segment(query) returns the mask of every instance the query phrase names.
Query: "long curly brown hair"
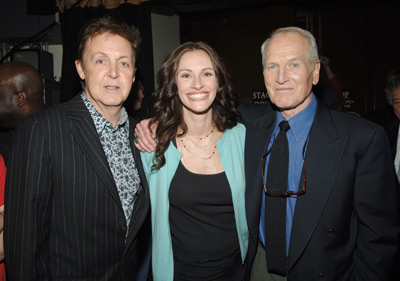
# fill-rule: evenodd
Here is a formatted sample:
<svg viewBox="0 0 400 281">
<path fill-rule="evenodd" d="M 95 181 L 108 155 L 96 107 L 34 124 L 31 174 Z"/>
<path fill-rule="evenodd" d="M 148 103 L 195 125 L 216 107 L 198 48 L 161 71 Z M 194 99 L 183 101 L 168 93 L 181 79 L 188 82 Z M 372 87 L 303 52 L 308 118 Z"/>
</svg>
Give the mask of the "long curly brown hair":
<svg viewBox="0 0 400 281">
<path fill-rule="evenodd" d="M 150 115 L 152 118 L 149 127 L 154 123 L 158 123 L 156 134 L 158 144 L 155 153 L 155 162 L 152 167 L 152 170 L 158 170 L 166 163 L 164 154 L 170 143 L 177 135 L 179 128 L 180 130 L 179 136 L 183 136 L 187 131 L 187 126 L 184 121 L 183 116 L 183 106 L 179 98 L 176 80 L 176 75 L 181 57 L 187 52 L 191 51 L 202 50 L 208 54 L 212 62 L 218 83 L 218 87 L 215 100 L 212 105 L 213 122 L 219 131 L 223 132 L 227 129 L 234 127 L 237 123 L 237 112 L 233 98 L 233 89 L 229 75 L 223 62 L 219 55 L 207 44 L 203 42 L 188 42 L 181 45 L 172 52 L 159 70 L 157 78 L 158 88 L 154 94 L 153 98 L 153 102 L 150 108 Z"/>
</svg>

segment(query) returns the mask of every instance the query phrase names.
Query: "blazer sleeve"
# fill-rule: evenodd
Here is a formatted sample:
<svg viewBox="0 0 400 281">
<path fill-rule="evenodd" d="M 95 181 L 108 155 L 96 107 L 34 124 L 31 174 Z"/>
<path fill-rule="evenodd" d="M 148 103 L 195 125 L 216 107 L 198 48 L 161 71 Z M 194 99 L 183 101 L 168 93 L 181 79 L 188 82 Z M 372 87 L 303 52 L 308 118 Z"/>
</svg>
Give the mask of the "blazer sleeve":
<svg viewBox="0 0 400 281">
<path fill-rule="evenodd" d="M 52 202 L 51 175 L 51 161 L 47 143 L 40 129 L 32 117 L 24 120 L 17 130 L 11 150 L 6 180 L 5 201 L 5 218 L 4 239 L 7 279 L 17 281 L 42 280 L 50 280 L 48 273 L 48 265 L 46 237 L 48 236 L 51 217 Z"/>
<path fill-rule="evenodd" d="M 393 163 L 391 158 L 389 145 L 383 129 L 379 127 L 369 140 L 369 144 L 361 155 L 359 155 L 355 178 L 354 200 L 355 212 L 358 222 L 357 246 L 353 256 L 353 263 L 355 267 L 353 274 L 355 280 L 388 280 L 391 273 L 393 264 L 395 260 L 399 244 L 400 220 L 399 216 L 398 195 L 398 187 L 393 167 Z"/>
</svg>

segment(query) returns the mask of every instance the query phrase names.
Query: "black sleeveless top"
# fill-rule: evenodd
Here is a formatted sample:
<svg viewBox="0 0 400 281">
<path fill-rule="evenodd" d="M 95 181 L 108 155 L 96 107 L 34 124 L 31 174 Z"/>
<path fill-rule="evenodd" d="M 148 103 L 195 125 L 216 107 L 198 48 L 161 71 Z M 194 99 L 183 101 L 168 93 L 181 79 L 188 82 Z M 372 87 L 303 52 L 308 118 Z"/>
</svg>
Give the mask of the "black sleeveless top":
<svg viewBox="0 0 400 281">
<path fill-rule="evenodd" d="M 174 257 L 174 264 L 175 280 L 186 280 L 190 277 L 197 280 L 204 278 L 211 280 L 214 271 L 216 276 L 231 276 L 227 279 L 216 278 L 215 280 L 233 280 L 232 275 L 241 265 L 240 251 L 236 226 L 231 192 L 228 180 L 224 172 L 217 174 L 206 175 L 193 173 L 187 170 L 181 161 L 172 180 L 169 191 L 170 210 L 169 211 L 170 227 Z M 181 274 L 187 276 L 183 278 Z"/>
</svg>

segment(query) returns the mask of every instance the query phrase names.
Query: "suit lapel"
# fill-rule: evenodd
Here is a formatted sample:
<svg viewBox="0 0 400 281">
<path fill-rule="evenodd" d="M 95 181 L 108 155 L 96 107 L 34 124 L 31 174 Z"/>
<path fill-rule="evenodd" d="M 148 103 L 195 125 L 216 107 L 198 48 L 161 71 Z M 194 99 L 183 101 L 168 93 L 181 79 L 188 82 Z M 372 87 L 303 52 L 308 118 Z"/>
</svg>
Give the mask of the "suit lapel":
<svg viewBox="0 0 400 281">
<path fill-rule="evenodd" d="M 134 208 L 132 213 L 131 220 L 129 224 L 129 231 L 126 243 L 127 247 L 124 249 L 127 251 L 131 243 L 138 232 L 142 223 L 146 217 L 148 212 L 149 206 L 149 198 L 147 181 L 145 175 L 141 161 L 140 153 L 133 143 L 135 123 L 132 118 L 129 118 L 129 133 L 130 137 L 129 138 L 131 150 L 133 154 L 135 162 L 136 167 L 139 174 L 140 180 L 140 189 L 136 196 Z"/>
<path fill-rule="evenodd" d="M 261 167 L 260 165 L 261 161 L 261 157 L 266 153 L 268 146 L 269 141 L 271 136 L 276 117 L 276 111 L 271 111 L 266 114 L 255 120 L 250 124 L 246 124 L 246 159 L 248 159 L 248 164 L 247 166 L 253 169 L 255 164 L 260 171 Z M 260 159 L 260 163 L 255 163 L 254 159 Z"/>
<path fill-rule="evenodd" d="M 80 97 L 80 94 L 68 103 L 69 117 L 74 121 L 71 127 L 71 132 L 83 152 L 92 166 L 95 172 L 104 184 L 122 213 L 123 211 L 118 192 L 107 160 L 92 119 L 88 111 Z"/>
<path fill-rule="evenodd" d="M 271 111 L 253 121 L 251 124 L 246 123 L 245 169 L 246 175 L 246 210 L 247 220 L 249 225 L 250 237 L 253 241 L 258 241 L 258 232 L 259 226 L 262 192 L 261 160 L 262 156 L 267 152 L 268 145 L 273 129 L 276 113 L 275 111 Z"/>
<path fill-rule="evenodd" d="M 262 154 L 260 158 L 266 153 L 273 129 L 276 117 L 276 113 L 275 111 L 271 111 L 260 119 L 255 120 L 254 124 L 255 124 L 256 131 L 255 136 L 255 140 L 259 142 L 259 143 L 263 143 L 263 145 L 258 145 L 261 149 Z"/>
<path fill-rule="evenodd" d="M 347 138 L 339 135 L 328 109 L 319 104 L 312 127 L 310 131 L 310 137 L 305 159 L 306 171 L 306 194 L 297 199 L 293 221 L 289 251 L 289 269 L 295 264 L 304 250 L 312 236 L 327 201 L 339 167 L 345 148 L 347 142 Z"/>
</svg>

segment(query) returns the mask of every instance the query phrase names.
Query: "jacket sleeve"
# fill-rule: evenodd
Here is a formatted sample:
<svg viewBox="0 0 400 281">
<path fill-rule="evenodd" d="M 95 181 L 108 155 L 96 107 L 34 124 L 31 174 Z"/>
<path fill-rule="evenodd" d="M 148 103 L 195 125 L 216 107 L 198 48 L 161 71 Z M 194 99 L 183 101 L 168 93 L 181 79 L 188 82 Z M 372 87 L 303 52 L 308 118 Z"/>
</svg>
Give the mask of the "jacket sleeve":
<svg viewBox="0 0 400 281">
<path fill-rule="evenodd" d="M 357 245 L 353 257 L 354 270 L 353 275 L 354 280 L 388 280 L 393 268 L 397 253 L 399 240 L 400 226 L 398 199 L 398 186 L 393 167 L 389 145 L 383 128 L 378 128 L 374 135 L 370 139 L 369 146 L 367 146 L 365 151 L 359 157 L 356 173 L 355 181 L 354 198 L 355 214 L 358 221 L 358 226 Z"/>
<path fill-rule="evenodd" d="M 14 137 L 10 153 L 6 180 L 5 201 L 5 216 L 4 241 L 7 277 L 10 280 L 18 281 L 41 280 L 51 280 L 48 271 L 48 248 L 46 240 L 50 230 L 51 211 L 52 207 L 51 170 L 51 161 L 47 144 L 40 129 L 32 117 L 24 120 L 20 125 Z"/>
</svg>

